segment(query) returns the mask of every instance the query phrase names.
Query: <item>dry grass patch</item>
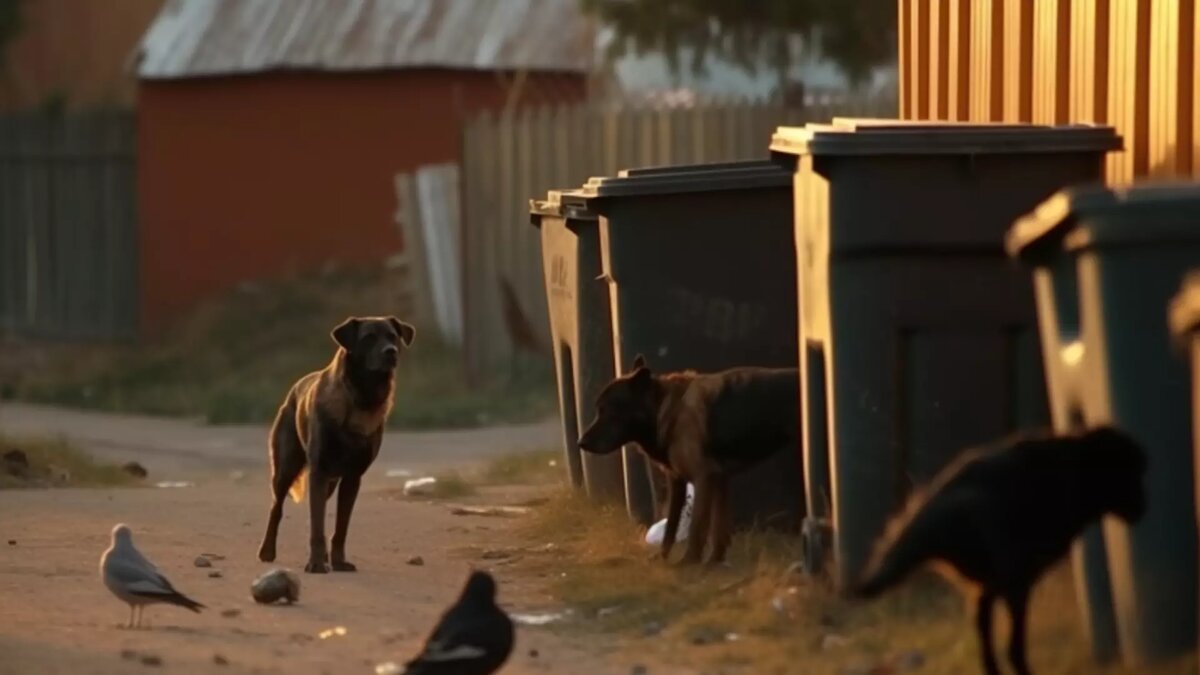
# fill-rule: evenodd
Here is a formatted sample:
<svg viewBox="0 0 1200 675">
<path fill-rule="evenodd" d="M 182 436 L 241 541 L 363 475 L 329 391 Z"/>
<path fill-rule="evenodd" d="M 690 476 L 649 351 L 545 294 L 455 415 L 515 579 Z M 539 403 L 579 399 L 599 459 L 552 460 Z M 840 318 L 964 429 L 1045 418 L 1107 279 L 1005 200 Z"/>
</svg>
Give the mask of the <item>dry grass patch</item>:
<svg viewBox="0 0 1200 675">
<path fill-rule="evenodd" d="M 479 476 L 481 482 L 488 485 L 546 485 L 561 481 L 564 473 L 561 461 L 561 451 L 549 449 L 513 452 L 496 458 L 490 461 Z"/>
<path fill-rule="evenodd" d="M 132 485 L 141 482 L 116 464 L 99 461 L 63 439 L 47 437 L 11 437 L 0 435 L 0 489 L 28 487 L 84 487 Z M 1 458 L 11 452 L 22 452 L 28 466 L 7 461 Z"/>
<path fill-rule="evenodd" d="M 450 471 L 435 476 L 436 480 L 430 493 L 422 496 L 440 499 L 459 499 L 474 495 L 477 491 L 475 485 L 463 478 L 458 472 Z"/>
<path fill-rule="evenodd" d="M 348 315 L 407 314 L 408 300 L 399 292 L 405 281 L 396 271 L 374 268 L 338 270 L 242 287 L 206 302 L 157 337 L 144 343 L 103 346 L 77 344 L 56 346 L 0 344 L 0 398 L 106 411 L 197 418 L 213 424 L 270 423 L 291 383 L 306 373 L 326 366 L 335 351 L 329 330 Z M 546 418 L 557 409 L 552 364 L 549 358 L 515 358 L 510 370 L 485 383 L 469 384 L 459 350 L 439 342 L 436 326 L 417 326 L 417 338 L 398 366 L 396 404 L 388 422 L 392 428 L 420 429 L 482 426 L 504 422 L 530 422 Z"/>
<path fill-rule="evenodd" d="M 862 673 L 918 655 L 922 664 L 915 672 L 944 675 L 979 672 L 978 651 L 965 603 L 958 593 L 933 575 L 921 575 L 903 588 L 875 603 L 850 603 L 839 599 L 825 582 L 804 579 L 789 569 L 800 556 L 796 539 L 780 534 L 754 531 L 736 536 L 728 568 L 676 568 L 662 564 L 655 550 L 642 543 L 642 533 L 616 506 L 601 506 L 564 490 L 522 524 L 519 534 L 532 546 L 556 543 L 548 554 L 528 557 L 509 569 L 547 580 L 548 591 L 576 611 L 577 619 L 556 625 L 552 630 L 605 634 L 638 660 L 648 664 L 656 660 L 700 670 L 720 669 L 758 673 Z M 1068 568 L 1058 568 L 1038 588 L 1033 601 L 1029 657 L 1038 674 L 1135 673 L 1171 675 L 1196 672 L 1195 657 L 1152 669 L 1100 668 L 1089 662 Z M 1007 644 L 1007 615 L 997 612 L 999 647 Z"/>
</svg>

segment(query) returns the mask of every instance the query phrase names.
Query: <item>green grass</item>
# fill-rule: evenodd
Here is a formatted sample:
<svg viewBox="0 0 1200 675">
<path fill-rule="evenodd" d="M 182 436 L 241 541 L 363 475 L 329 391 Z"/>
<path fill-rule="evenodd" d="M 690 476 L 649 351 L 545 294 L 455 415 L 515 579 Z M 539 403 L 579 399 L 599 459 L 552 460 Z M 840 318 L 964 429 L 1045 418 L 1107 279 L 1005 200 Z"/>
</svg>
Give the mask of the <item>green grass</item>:
<svg viewBox="0 0 1200 675">
<path fill-rule="evenodd" d="M 235 291 L 206 305 L 153 342 L 133 346 L 98 348 L 73 346 L 50 352 L 46 363 L 11 376 L 3 394 L 20 400 L 107 411 L 198 418 L 213 424 L 269 422 L 290 385 L 303 374 L 325 366 L 335 349 L 328 332 L 348 315 L 404 313 L 394 290 L 400 283 L 381 271 L 306 278 Z M 460 354 L 438 342 L 435 328 L 418 326 L 417 338 L 398 368 L 396 403 L 389 421 L 393 427 L 416 429 L 477 426 L 542 419 L 555 411 L 552 365 L 548 359 L 526 358 L 504 376 L 477 388 L 467 385 Z"/>
<path fill-rule="evenodd" d="M 875 603 L 850 603 L 837 596 L 825 581 L 802 578 L 788 569 L 800 555 L 797 539 L 774 532 L 738 533 L 730 550 L 730 569 L 678 568 L 663 564 L 620 507 L 601 505 L 565 490 L 522 522 L 518 537 L 533 548 L 553 541 L 557 546 L 539 556 L 527 556 L 506 570 L 542 584 L 548 593 L 576 611 L 575 618 L 549 627 L 551 631 L 609 636 L 636 661 L 649 664 L 664 662 L 699 672 L 718 672 L 732 666 L 737 672 L 782 673 L 903 672 L 899 670 L 871 670 L 916 650 L 925 661 L 916 673 L 943 675 L 979 672 L 978 650 L 964 599 L 951 586 L 932 574 L 923 574 Z M 1056 568 L 1035 590 L 1031 612 L 1029 660 L 1038 674 L 1112 674 L 1180 675 L 1197 672 L 1195 655 L 1151 668 L 1099 667 L 1092 663 L 1083 636 L 1068 566 Z M 996 618 L 1000 658 L 1007 643 L 1008 618 L 1002 609 Z M 648 638 L 647 627 L 659 625 L 662 632 Z"/>
<path fill-rule="evenodd" d="M 12 475 L 6 469 L 4 461 L 0 458 L 0 489 L 24 487 L 78 487 L 117 486 L 137 484 L 139 480 L 126 472 L 118 465 L 99 461 L 62 439 L 41 437 L 12 437 L 0 435 L 0 457 L 13 450 L 19 450 L 25 453 L 29 463 L 27 472 L 19 476 Z"/>
</svg>

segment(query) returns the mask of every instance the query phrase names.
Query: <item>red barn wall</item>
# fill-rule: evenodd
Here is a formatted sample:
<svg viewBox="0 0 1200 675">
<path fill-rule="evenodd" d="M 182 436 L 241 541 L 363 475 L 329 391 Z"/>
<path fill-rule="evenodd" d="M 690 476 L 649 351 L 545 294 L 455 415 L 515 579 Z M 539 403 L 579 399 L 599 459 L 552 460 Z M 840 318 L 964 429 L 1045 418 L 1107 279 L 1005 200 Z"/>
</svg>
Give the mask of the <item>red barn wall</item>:
<svg viewBox="0 0 1200 675">
<path fill-rule="evenodd" d="M 433 70 L 367 73 L 250 75 L 169 81 L 142 81 L 139 87 L 138 122 L 141 318 L 143 329 L 153 331 L 204 299 L 248 280 L 269 279 L 313 269 L 327 262 L 358 263 L 381 261 L 400 251 L 402 244 L 393 216 L 396 207 L 393 176 L 424 164 L 459 161 L 462 116 L 502 107 L 507 95 L 503 80 L 495 73 Z M 587 88 L 583 76 L 538 74 L 525 82 L 526 102 L 582 100 Z"/>
</svg>

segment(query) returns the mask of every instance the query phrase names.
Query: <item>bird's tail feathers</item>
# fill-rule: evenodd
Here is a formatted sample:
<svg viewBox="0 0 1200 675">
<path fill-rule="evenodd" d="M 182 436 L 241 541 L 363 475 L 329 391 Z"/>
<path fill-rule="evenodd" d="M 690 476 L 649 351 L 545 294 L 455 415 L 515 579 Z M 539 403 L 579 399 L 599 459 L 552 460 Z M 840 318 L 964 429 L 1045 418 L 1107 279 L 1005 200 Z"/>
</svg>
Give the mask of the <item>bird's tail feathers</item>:
<svg viewBox="0 0 1200 675">
<path fill-rule="evenodd" d="M 206 606 L 176 591 L 175 593 L 167 598 L 168 602 L 188 609 L 196 613 L 200 613 L 200 610 L 206 608 Z"/>
</svg>

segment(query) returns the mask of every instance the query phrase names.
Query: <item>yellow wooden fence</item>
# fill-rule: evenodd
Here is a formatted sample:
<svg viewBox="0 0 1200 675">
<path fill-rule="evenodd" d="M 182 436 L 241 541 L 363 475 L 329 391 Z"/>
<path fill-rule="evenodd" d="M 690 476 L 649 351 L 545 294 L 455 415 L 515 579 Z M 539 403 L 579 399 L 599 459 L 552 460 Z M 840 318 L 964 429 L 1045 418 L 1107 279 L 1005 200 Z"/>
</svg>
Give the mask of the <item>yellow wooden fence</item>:
<svg viewBox="0 0 1200 675">
<path fill-rule="evenodd" d="M 901 116 L 911 119 L 1056 123 L 1095 122 L 1113 124 L 1125 139 L 1126 152 L 1110 154 L 1108 172 L 1109 183 L 1122 184 L 1143 177 L 1200 176 L 1200 50 L 1199 0 L 899 0 L 900 90 Z"/>
</svg>

